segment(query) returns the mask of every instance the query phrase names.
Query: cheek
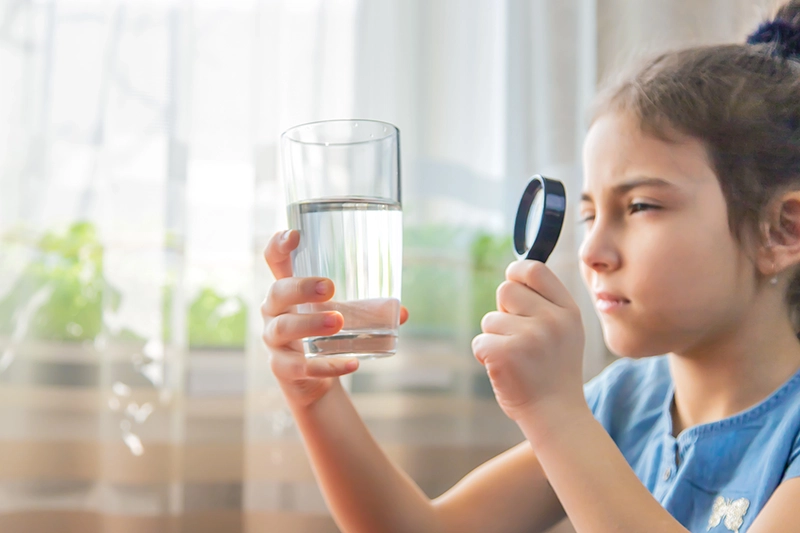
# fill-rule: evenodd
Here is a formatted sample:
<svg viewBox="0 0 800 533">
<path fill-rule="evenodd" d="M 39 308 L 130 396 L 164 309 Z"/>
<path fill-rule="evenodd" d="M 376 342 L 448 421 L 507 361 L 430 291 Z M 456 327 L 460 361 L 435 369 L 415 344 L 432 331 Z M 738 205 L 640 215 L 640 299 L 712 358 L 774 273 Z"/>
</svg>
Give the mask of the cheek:
<svg viewBox="0 0 800 533">
<path fill-rule="evenodd" d="M 739 313 L 743 302 L 747 301 L 748 277 L 752 273 L 732 236 L 726 231 L 686 233 L 684 238 L 670 242 L 668 246 L 651 244 L 642 253 L 642 269 L 637 273 L 635 291 L 640 297 L 640 302 L 654 324 L 660 324 L 664 331 L 678 336 L 682 334 L 695 335 L 731 320 Z"/>
<path fill-rule="evenodd" d="M 601 320 L 607 344 L 611 350 L 621 356 L 638 357 L 670 352 L 691 344 L 710 331 L 736 320 L 748 298 L 748 276 L 752 274 L 732 237 L 728 233 L 712 234 L 686 233 L 682 239 L 669 239 L 656 233 L 635 248 L 635 253 L 628 255 L 628 268 L 625 274 L 625 285 L 633 302 L 633 313 L 624 320 Z"/>
</svg>

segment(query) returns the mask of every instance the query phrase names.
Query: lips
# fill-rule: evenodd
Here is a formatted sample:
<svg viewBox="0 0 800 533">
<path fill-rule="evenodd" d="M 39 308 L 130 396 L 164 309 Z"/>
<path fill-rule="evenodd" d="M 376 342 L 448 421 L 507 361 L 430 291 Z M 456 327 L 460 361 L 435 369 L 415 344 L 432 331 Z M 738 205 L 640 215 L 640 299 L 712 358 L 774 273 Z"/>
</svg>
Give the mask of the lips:
<svg viewBox="0 0 800 533">
<path fill-rule="evenodd" d="M 601 292 L 595 292 L 595 304 L 598 310 L 602 312 L 610 312 L 621 308 L 631 303 L 629 300 L 621 296 L 612 293 L 600 291 Z"/>
</svg>

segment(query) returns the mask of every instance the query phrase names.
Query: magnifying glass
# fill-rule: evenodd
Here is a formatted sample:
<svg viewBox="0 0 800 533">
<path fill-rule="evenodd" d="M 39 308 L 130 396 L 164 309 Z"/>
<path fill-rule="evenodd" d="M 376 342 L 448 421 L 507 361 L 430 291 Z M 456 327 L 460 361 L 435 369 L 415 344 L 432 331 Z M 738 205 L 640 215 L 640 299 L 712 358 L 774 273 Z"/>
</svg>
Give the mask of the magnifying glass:
<svg viewBox="0 0 800 533">
<path fill-rule="evenodd" d="M 514 232 L 514 246 L 517 256 L 521 259 L 529 259 L 545 262 L 553 250 L 560 235 L 566 207 L 566 196 L 563 184 L 559 181 L 538 175 L 534 175 L 530 180 L 521 198 L 516 217 Z"/>
</svg>

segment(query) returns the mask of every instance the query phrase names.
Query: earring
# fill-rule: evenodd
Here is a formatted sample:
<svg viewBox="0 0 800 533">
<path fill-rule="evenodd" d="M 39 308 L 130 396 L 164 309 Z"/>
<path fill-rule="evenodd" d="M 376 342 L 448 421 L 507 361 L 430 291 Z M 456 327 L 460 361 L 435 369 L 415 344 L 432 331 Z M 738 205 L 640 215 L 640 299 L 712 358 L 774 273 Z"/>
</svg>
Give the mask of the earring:
<svg viewBox="0 0 800 533">
<path fill-rule="evenodd" d="M 770 279 L 770 284 L 774 286 L 775 284 L 776 286 L 778 282 L 778 278 L 777 276 L 778 275 L 774 276 Z"/>
</svg>

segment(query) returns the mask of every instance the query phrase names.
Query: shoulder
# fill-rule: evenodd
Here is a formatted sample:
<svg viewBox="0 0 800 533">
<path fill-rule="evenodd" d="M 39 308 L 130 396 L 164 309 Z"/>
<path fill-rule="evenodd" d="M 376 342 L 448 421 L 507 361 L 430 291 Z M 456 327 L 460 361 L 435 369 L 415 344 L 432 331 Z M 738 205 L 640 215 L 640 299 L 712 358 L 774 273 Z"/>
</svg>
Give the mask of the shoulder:
<svg viewBox="0 0 800 533">
<path fill-rule="evenodd" d="M 647 420 L 651 421 L 661 416 L 672 390 L 672 381 L 666 356 L 654 356 L 637 360 L 625 358 L 616 361 L 585 385 L 584 389 L 586 400 L 595 417 L 606 429 L 613 438 L 632 425 L 638 425 Z"/>
<path fill-rule="evenodd" d="M 600 408 L 607 407 L 609 402 L 616 404 L 626 404 L 657 401 L 664 401 L 666 396 L 671 389 L 672 381 L 666 356 L 655 356 L 637 360 L 626 358 L 619 359 L 607 367 L 598 375 L 585 384 L 584 388 L 586 399 L 593 412 Z"/>
<path fill-rule="evenodd" d="M 776 436 L 780 435 L 784 438 L 793 436 L 786 469 L 784 473 L 783 480 L 800 477 L 800 370 L 791 381 L 793 386 L 783 403 L 784 409 L 774 409 L 769 413 L 772 423 L 767 424 Z"/>
</svg>

